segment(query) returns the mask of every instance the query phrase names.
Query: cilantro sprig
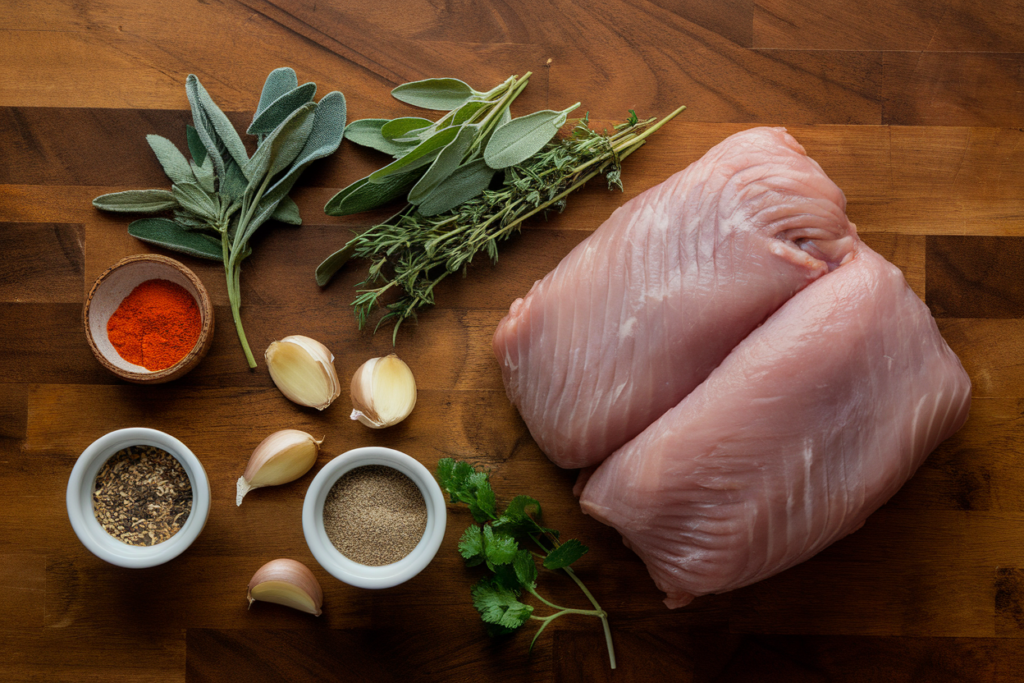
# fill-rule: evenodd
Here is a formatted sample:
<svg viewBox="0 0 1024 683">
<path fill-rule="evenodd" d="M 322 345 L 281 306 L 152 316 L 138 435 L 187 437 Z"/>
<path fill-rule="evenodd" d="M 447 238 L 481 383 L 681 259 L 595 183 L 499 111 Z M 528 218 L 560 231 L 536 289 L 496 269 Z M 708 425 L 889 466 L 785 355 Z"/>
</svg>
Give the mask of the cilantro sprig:
<svg viewBox="0 0 1024 683">
<path fill-rule="evenodd" d="M 524 495 L 516 496 L 499 515 L 495 494 L 489 480 L 489 473 L 463 461 L 446 458 L 438 463 L 437 477 L 453 504 L 462 503 L 467 505 L 475 522 L 466 529 L 457 547 L 468 567 L 485 566 L 489 573 L 472 588 L 473 603 L 492 635 L 513 633 L 531 620 L 541 622 L 530 644 L 531 651 L 540 634 L 556 619 L 569 614 L 599 617 L 605 634 L 611 669 L 617 667 L 607 614 L 570 566 L 588 552 L 587 546 L 575 539 L 559 541 L 559 531 L 540 525 L 541 505 L 536 499 Z M 554 604 L 536 591 L 539 574 L 537 559 L 549 571 L 562 571 L 578 585 L 595 609 L 573 609 Z M 534 615 L 534 607 L 523 602 L 525 592 L 556 612 L 545 616 Z"/>
</svg>

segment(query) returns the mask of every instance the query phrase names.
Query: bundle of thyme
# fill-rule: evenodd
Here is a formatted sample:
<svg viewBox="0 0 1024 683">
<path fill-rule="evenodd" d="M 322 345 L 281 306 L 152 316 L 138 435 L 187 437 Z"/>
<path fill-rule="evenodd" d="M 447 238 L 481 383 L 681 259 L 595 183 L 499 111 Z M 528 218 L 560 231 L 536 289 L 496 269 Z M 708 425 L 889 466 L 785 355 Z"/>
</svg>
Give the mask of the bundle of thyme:
<svg viewBox="0 0 1024 683">
<path fill-rule="evenodd" d="M 681 107 L 657 123 L 655 118 L 640 121 L 632 109 L 628 120 L 614 127 L 614 131 L 599 133 L 590 128 L 587 115 L 578 121 L 567 138 L 553 139 L 556 125 L 537 149 L 523 160 L 503 168 L 500 186 L 493 190 L 494 181 L 485 184 L 476 195 L 441 213 L 426 212 L 414 203 L 350 240 L 344 247 L 321 264 L 316 273 L 321 286 L 347 261 L 356 257 L 370 260 L 368 277 L 358 285 L 357 297 L 352 303 L 360 328 L 366 325 L 375 309 L 385 309 L 374 330 L 387 321 L 394 321 L 393 342 L 401 325 L 421 308 L 434 304 L 434 288 L 450 274 L 465 271 L 475 255 L 483 251 L 494 262 L 498 262 L 498 244 L 519 231 L 524 220 L 549 210 L 564 211 L 567 196 L 598 175 L 605 175 L 610 188 L 621 188 L 621 162 L 645 143 L 646 138 L 686 108 Z M 559 114 L 563 124 L 567 112 L 539 112 L 517 119 L 510 119 L 495 130 L 491 139 L 481 146 L 483 158 L 474 160 L 471 150 L 464 167 L 487 160 L 492 140 L 500 138 L 508 147 L 511 136 L 501 135 L 506 127 L 543 113 L 549 126 L 560 121 L 550 115 Z M 388 292 L 399 291 L 397 300 Z"/>
</svg>

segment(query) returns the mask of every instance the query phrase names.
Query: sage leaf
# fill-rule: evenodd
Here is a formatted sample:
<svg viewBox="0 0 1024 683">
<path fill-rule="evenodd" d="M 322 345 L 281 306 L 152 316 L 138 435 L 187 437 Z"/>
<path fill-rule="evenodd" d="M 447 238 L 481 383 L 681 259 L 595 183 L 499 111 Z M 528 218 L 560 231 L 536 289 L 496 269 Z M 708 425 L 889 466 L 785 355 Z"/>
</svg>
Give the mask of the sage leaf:
<svg viewBox="0 0 1024 683">
<path fill-rule="evenodd" d="M 444 180 L 417 206 L 419 213 L 425 216 L 433 216 L 449 210 L 477 196 L 489 186 L 496 172 L 481 158 L 460 167 Z"/>
<path fill-rule="evenodd" d="M 241 168 L 230 157 L 227 161 L 225 170 L 220 183 L 220 193 L 232 200 L 241 201 L 243 198 L 249 183 Z"/>
<path fill-rule="evenodd" d="M 404 117 L 389 121 L 382 126 L 380 130 L 381 134 L 385 139 L 393 141 L 407 137 L 409 133 L 429 127 L 433 122 L 427 119 L 415 117 Z"/>
<path fill-rule="evenodd" d="M 265 139 L 243 168 L 243 173 L 249 180 L 252 191 L 258 189 L 267 173 L 272 177 L 292 163 L 303 147 L 312 129 L 312 117 L 317 105 L 313 103 L 307 103 L 297 109 Z"/>
<path fill-rule="evenodd" d="M 206 149 L 196 129 L 192 125 L 186 124 L 186 131 L 187 143 L 193 161 L 201 166 L 209 157 Z"/>
<path fill-rule="evenodd" d="M 459 128 L 455 139 L 444 148 L 409 193 L 408 198 L 411 203 L 418 204 L 422 201 L 443 181 L 450 176 L 460 165 L 466 152 L 479 131 L 479 125 L 466 125 Z"/>
<path fill-rule="evenodd" d="M 269 188 L 268 196 L 286 196 L 303 171 L 313 162 L 333 154 L 339 148 L 345 129 L 347 108 L 344 96 L 339 91 L 333 91 L 323 97 L 316 106 L 312 121 L 312 126 L 302 149 L 294 160 L 290 169 Z"/>
<path fill-rule="evenodd" d="M 388 119 L 364 119 L 355 121 L 346 128 L 345 137 L 356 144 L 383 152 L 397 158 L 402 156 L 415 147 L 415 143 L 400 143 L 391 141 L 384 138 L 380 131 L 383 125 L 388 123 Z"/>
<path fill-rule="evenodd" d="M 332 278 L 350 259 L 355 249 L 356 243 L 351 239 L 343 248 L 333 253 L 318 266 L 315 272 L 315 276 L 318 286 L 325 287 Z"/>
<path fill-rule="evenodd" d="M 194 160 L 189 162 L 193 175 L 200 186 L 205 191 L 209 193 L 214 193 L 216 189 L 215 178 L 213 170 L 212 160 L 207 156 L 201 165 L 197 165 Z"/>
<path fill-rule="evenodd" d="M 425 109 L 443 111 L 450 111 L 458 108 L 477 93 L 467 84 L 460 80 L 452 78 L 434 78 L 402 84 L 392 90 L 392 96 L 405 103 Z"/>
<path fill-rule="evenodd" d="M 219 207 L 210 196 L 194 183 L 181 183 L 172 186 L 172 194 L 182 208 L 187 210 L 212 222 L 217 220 Z"/>
<path fill-rule="evenodd" d="M 96 208 L 107 211 L 126 213 L 153 213 L 178 208 L 178 203 L 171 191 L 160 189 L 150 189 L 148 190 L 130 190 L 103 195 L 94 199 L 92 203 Z"/>
<path fill-rule="evenodd" d="M 268 107 L 285 94 L 294 90 L 298 87 L 298 79 L 295 71 L 289 67 L 284 67 L 273 70 L 268 76 L 263 87 L 257 108 L 254 114 L 254 121 L 261 116 Z"/>
<path fill-rule="evenodd" d="M 302 221 L 298 206 L 290 197 L 286 196 L 281 199 L 273 212 L 271 218 L 280 222 L 293 225 L 301 225 Z"/>
<path fill-rule="evenodd" d="M 282 123 L 297 109 L 303 105 L 313 100 L 317 87 L 315 83 L 306 83 L 283 95 L 276 100 L 265 110 L 255 118 L 247 130 L 247 134 L 262 136 L 269 134 Z"/>
<path fill-rule="evenodd" d="M 185 211 L 176 211 L 174 219 L 175 223 L 187 230 L 210 229 L 210 222 Z"/>
<path fill-rule="evenodd" d="M 223 258 L 223 248 L 220 241 L 208 235 L 196 232 L 191 232 L 185 229 L 172 220 L 164 218 L 148 218 L 132 221 L 128 227 L 128 233 L 133 236 L 145 242 L 197 257 L 221 262 Z"/>
<path fill-rule="evenodd" d="M 326 205 L 324 210 L 327 215 L 338 216 L 344 216 L 362 212 L 376 208 L 405 195 L 406 191 L 416 181 L 416 173 L 392 175 L 388 177 L 381 183 L 370 183 L 367 177 L 356 181 L 345 188 L 332 197 Z"/>
<path fill-rule="evenodd" d="M 399 172 L 407 172 L 431 162 L 441 149 L 453 141 L 459 129 L 447 128 L 430 137 L 405 155 L 388 165 L 372 173 L 368 178 L 371 183 L 380 183 L 384 178 Z"/>
<path fill-rule="evenodd" d="M 171 141 L 163 137 L 151 134 L 146 137 L 147 141 L 167 175 L 173 183 L 188 183 L 196 181 L 188 161 Z"/>
<path fill-rule="evenodd" d="M 540 111 L 512 120 L 496 129 L 488 142 L 484 151 L 484 159 L 493 169 L 501 169 L 521 163 L 542 149 L 557 133 L 559 128 L 565 124 L 568 114 L 580 105 L 577 104 L 567 110 L 559 112 L 548 110 Z"/>
<path fill-rule="evenodd" d="M 248 160 L 243 142 L 226 116 L 214 102 L 199 80 L 194 74 L 189 74 L 186 83 L 186 92 L 191 106 L 196 129 L 207 151 L 214 159 L 214 166 L 219 177 L 223 175 L 225 161 L 221 146 L 242 169 Z"/>
<path fill-rule="evenodd" d="M 266 222 L 277 208 L 277 204 L 286 197 L 303 171 L 312 162 L 332 154 L 339 147 L 345 130 L 346 116 L 346 102 L 344 96 L 339 91 L 333 91 L 323 97 L 316 106 L 310 131 L 306 137 L 305 143 L 289 169 L 267 190 L 243 236 L 243 243 L 247 242 L 261 225 Z"/>
</svg>

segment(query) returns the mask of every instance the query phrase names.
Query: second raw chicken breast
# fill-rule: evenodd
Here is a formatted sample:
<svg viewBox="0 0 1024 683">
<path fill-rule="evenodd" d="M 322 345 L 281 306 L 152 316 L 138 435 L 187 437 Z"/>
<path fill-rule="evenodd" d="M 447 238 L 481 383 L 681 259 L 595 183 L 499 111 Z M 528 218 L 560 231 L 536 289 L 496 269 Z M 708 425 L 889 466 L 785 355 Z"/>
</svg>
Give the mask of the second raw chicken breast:
<svg viewBox="0 0 1024 683">
<path fill-rule="evenodd" d="M 754 583 L 805 560 L 856 529 L 911 477 L 930 452 L 966 422 L 970 400 L 970 381 L 958 359 L 944 341 L 928 309 L 906 284 L 900 270 L 861 243 L 846 264 L 807 287 L 749 335 L 697 389 L 598 467 L 582 489 L 582 510 L 617 529 L 643 560 L 670 607 L 685 605 L 695 596 L 723 592 Z"/>
</svg>

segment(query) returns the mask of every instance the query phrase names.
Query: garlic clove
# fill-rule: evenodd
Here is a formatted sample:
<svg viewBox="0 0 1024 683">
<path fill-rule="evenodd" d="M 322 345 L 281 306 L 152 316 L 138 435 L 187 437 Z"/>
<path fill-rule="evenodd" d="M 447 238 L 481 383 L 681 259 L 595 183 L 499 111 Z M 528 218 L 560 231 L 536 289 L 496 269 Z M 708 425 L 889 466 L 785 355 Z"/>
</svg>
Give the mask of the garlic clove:
<svg viewBox="0 0 1024 683">
<path fill-rule="evenodd" d="M 394 354 L 384 357 L 367 360 L 356 372 L 351 382 L 351 396 L 354 407 L 350 418 L 374 429 L 385 428 L 399 423 L 411 413 L 416 404 L 417 394 L 415 379 L 409 366 Z"/>
<path fill-rule="evenodd" d="M 246 468 L 236 485 L 236 505 L 240 505 L 245 495 L 252 489 L 269 486 L 274 486 L 294 481 L 308 472 L 316 462 L 319 445 L 323 442 L 300 430 L 289 429 L 275 432 L 262 441 L 251 455 Z"/>
<path fill-rule="evenodd" d="M 281 392 L 290 400 L 301 405 L 324 411 L 341 393 L 341 386 L 333 363 L 334 357 L 324 345 L 308 337 L 296 334 L 270 344 L 265 353 L 266 359 L 272 380 Z"/>
<path fill-rule="evenodd" d="M 289 559 L 277 559 L 264 564 L 254 575 L 248 585 L 247 598 L 251 609 L 252 603 L 258 600 L 287 606 L 317 616 L 322 613 L 323 593 L 319 583 L 310 570 L 302 563 Z"/>
</svg>

